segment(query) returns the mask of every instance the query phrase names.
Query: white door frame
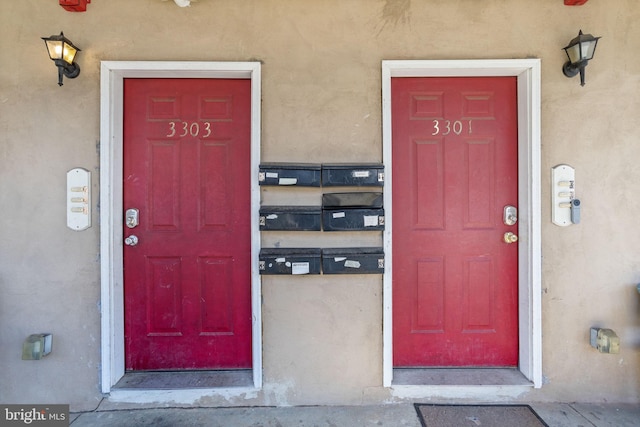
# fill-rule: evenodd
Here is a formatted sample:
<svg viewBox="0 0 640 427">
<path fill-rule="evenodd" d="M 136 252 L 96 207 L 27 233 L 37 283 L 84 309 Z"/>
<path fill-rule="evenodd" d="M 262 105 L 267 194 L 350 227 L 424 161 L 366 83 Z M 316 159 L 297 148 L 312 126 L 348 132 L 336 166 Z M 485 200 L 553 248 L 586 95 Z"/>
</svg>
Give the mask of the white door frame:
<svg viewBox="0 0 640 427">
<path fill-rule="evenodd" d="M 123 184 L 123 82 L 125 78 L 241 78 L 251 79 L 251 265 L 246 267 L 251 269 L 252 327 L 252 359 L 254 388 L 262 388 L 262 354 L 261 285 L 259 273 L 257 269 L 260 244 L 260 234 L 258 228 L 259 199 L 258 176 L 260 149 L 261 64 L 257 62 L 175 62 L 153 61 L 103 61 L 101 65 L 100 160 L 100 236 L 101 270 L 101 387 L 102 393 L 110 393 L 112 387 L 125 374 L 124 333 L 123 256 L 123 208 L 122 204 Z"/>
<path fill-rule="evenodd" d="M 542 386 L 541 277 L 541 215 L 540 192 L 540 85 L 541 79 L 539 59 L 516 59 L 512 60 L 417 60 L 382 61 L 383 160 L 386 168 L 384 194 L 386 222 L 383 238 L 386 258 L 383 282 L 383 385 L 391 388 L 393 377 L 392 301 L 393 256 L 392 251 L 392 182 L 391 77 L 465 77 L 488 76 L 517 76 L 518 120 L 518 148 L 519 258 L 518 262 L 519 274 L 519 370 L 537 389 Z"/>
</svg>

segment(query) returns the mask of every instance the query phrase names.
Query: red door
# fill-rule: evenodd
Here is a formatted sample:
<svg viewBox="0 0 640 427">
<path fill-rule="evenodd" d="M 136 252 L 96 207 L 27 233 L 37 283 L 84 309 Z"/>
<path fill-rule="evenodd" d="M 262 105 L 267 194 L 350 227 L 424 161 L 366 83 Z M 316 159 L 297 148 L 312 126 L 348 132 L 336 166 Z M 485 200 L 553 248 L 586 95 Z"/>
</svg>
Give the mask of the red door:
<svg viewBox="0 0 640 427">
<path fill-rule="evenodd" d="M 485 78 L 392 78 L 393 204 L 393 328 L 394 367 L 514 366 L 518 363 L 517 243 L 505 243 L 504 233 L 517 234 L 517 225 L 506 225 L 503 216 L 505 206 L 517 207 L 517 106 L 515 77 Z"/>
<path fill-rule="evenodd" d="M 251 366 L 250 187 L 250 81 L 213 79 L 126 79 L 124 83 L 124 209 L 138 209 L 139 225 L 125 222 L 124 271 L 126 368 L 130 370 L 247 368 Z"/>
</svg>

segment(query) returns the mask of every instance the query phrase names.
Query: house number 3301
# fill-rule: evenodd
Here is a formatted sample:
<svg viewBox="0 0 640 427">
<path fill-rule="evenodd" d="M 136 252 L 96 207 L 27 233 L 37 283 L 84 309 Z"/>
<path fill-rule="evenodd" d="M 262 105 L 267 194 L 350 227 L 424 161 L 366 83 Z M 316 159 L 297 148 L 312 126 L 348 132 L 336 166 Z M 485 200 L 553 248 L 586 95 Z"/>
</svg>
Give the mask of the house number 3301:
<svg viewBox="0 0 640 427">
<path fill-rule="evenodd" d="M 437 135 L 446 136 L 453 132 L 455 135 L 459 135 L 465 132 L 470 135 L 472 132 L 472 120 L 458 120 L 454 121 L 448 120 L 439 120 L 435 119 L 437 120 L 433 120 L 433 131 L 431 135 L 435 136 Z"/>
<path fill-rule="evenodd" d="M 205 138 L 209 137 L 212 133 L 211 126 L 211 122 L 189 122 L 185 121 L 181 122 L 177 122 L 171 121 L 169 124 L 169 129 L 166 137 L 172 137 L 176 136 L 183 137 L 189 135 L 193 137 L 200 137 Z"/>
</svg>

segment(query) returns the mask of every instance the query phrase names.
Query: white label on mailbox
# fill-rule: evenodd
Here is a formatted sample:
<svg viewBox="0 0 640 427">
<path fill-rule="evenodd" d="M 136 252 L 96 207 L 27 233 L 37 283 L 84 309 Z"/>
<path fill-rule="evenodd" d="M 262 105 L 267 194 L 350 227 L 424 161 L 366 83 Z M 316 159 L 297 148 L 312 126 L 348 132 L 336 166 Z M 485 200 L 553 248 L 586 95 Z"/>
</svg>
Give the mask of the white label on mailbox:
<svg viewBox="0 0 640 427">
<path fill-rule="evenodd" d="M 372 216 L 365 215 L 364 218 L 364 226 L 367 227 L 378 226 L 379 222 L 378 221 L 378 215 Z"/>
<path fill-rule="evenodd" d="M 278 178 L 278 176 L 279 176 L 277 172 L 266 172 L 266 177 L 269 178 Z"/>
<path fill-rule="evenodd" d="M 345 216 L 345 212 L 337 212 L 333 213 L 333 218 L 344 218 Z"/>
<path fill-rule="evenodd" d="M 295 185 L 297 182 L 297 178 L 280 178 L 278 183 L 280 184 L 278 185 Z"/>
<path fill-rule="evenodd" d="M 370 175 L 370 171 L 353 171 L 351 175 L 355 178 L 368 178 Z"/>
<path fill-rule="evenodd" d="M 277 219 L 278 217 L 278 215 L 276 214 L 271 214 L 266 216 L 266 219 L 271 220 Z"/>
<path fill-rule="evenodd" d="M 275 259 L 275 262 L 280 263 L 282 263 L 286 261 L 286 258 L 284 257 L 280 257 Z"/>
<path fill-rule="evenodd" d="M 346 260 L 348 258 L 344 257 L 334 257 L 334 261 L 337 262 L 341 262 Z"/>
<path fill-rule="evenodd" d="M 360 268 L 361 264 L 359 261 L 353 260 L 346 260 L 344 264 L 345 267 L 350 268 Z"/>
<path fill-rule="evenodd" d="M 296 262 L 292 263 L 292 274 L 294 275 L 305 274 L 309 274 L 309 263 L 307 262 Z"/>
</svg>

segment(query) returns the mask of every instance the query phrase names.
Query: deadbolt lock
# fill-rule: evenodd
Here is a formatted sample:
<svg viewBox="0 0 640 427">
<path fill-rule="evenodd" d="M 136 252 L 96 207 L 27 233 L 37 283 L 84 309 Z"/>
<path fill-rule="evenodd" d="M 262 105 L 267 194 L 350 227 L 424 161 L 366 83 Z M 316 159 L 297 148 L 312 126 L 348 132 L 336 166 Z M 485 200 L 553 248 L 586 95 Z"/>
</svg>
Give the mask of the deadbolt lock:
<svg viewBox="0 0 640 427">
<path fill-rule="evenodd" d="M 503 218 L 504 225 L 511 226 L 516 224 L 518 219 L 517 212 L 517 208 L 513 206 L 509 205 L 508 205 L 504 207 Z"/>
<path fill-rule="evenodd" d="M 139 210 L 135 208 L 131 208 L 126 211 L 125 216 L 125 223 L 128 228 L 134 228 L 139 225 Z"/>
</svg>

